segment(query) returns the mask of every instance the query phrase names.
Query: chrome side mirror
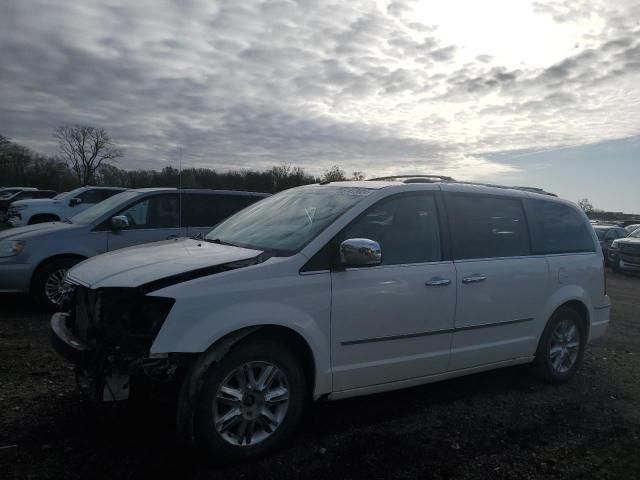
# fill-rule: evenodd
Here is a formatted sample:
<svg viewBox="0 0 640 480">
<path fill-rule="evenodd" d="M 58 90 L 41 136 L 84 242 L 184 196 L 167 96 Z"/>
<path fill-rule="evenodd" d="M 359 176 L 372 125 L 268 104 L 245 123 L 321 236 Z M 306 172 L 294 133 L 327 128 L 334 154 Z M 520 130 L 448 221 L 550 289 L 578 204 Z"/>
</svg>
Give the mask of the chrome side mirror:
<svg viewBox="0 0 640 480">
<path fill-rule="evenodd" d="M 354 238 L 343 241 L 340 245 L 340 262 L 343 266 L 350 267 L 360 267 L 381 265 L 382 259 L 382 252 L 379 243 L 369 239 L 359 238 Z"/>
<path fill-rule="evenodd" d="M 113 216 L 111 219 L 111 224 L 114 229 L 121 229 L 126 228 L 130 226 L 129 220 L 128 220 L 127 216 L 121 215 L 117 215 L 119 216 Z"/>
</svg>

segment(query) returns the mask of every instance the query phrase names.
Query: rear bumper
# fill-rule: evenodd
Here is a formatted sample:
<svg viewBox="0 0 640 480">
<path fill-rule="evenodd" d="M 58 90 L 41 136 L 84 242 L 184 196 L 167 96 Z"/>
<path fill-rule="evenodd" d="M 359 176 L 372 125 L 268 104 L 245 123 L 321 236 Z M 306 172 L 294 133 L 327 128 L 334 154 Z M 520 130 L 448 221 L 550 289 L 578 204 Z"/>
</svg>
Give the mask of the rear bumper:
<svg viewBox="0 0 640 480">
<path fill-rule="evenodd" d="M 589 330 L 589 341 L 591 341 L 601 337 L 606 333 L 610 320 L 611 304 L 609 303 L 602 306 L 594 308 Z"/>
<path fill-rule="evenodd" d="M 76 364 L 82 364 L 86 362 L 88 357 L 92 351 L 91 347 L 75 336 L 71 331 L 67 323 L 70 317 L 68 314 L 58 312 L 53 315 L 50 322 L 50 333 L 52 345 L 59 354 L 68 360 Z"/>
</svg>

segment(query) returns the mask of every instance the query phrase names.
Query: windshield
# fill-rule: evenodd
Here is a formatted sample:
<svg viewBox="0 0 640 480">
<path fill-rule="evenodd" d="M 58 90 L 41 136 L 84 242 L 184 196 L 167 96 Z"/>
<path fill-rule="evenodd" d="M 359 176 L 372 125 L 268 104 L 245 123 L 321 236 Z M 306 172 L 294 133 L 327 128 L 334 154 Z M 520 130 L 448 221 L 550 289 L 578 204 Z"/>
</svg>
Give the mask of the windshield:
<svg viewBox="0 0 640 480">
<path fill-rule="evenodd" d="M 72 217 L 70 221 L 75 224 L 80 224 L 84 225 L 92 223 L 113 209 L 123 204 L 140 195 L 140 192 L 132 191 L 126 191 L 110 197 L 94 205 Z"/>
<path fill-rule="evenodd" d="M 640 228 L 638 228 L 634 230 L 629 234 L 627 238 L 640 238 Z"/>
<path fill-rule="evenodd" d="M 60 193 L 53 198 L 55 199 L 63 199 L 68 197 L 69 198 L 73 198 L 80 194 L 84 191 L 84 187 L 80 187 L 78 188 L 68 192 L 64 192 Z"/>
<path fill-rule="evenodd" d="M 595 231 L 599 240 L 603 240 L 607 231 L 609 231 L 606 229 L 596 229 Z"/>
<path fill-rule="evenodd" d="M 355 188 L 319 186 L 291 189 L 265 199 L 245 209 L 226 220 L 208 233 L 204 239 L 259 250 L 265 250 L 286 255 L 296 253 L 343 213 L 369 194 L 372 190 L 364 188 Z"/>
</svg>

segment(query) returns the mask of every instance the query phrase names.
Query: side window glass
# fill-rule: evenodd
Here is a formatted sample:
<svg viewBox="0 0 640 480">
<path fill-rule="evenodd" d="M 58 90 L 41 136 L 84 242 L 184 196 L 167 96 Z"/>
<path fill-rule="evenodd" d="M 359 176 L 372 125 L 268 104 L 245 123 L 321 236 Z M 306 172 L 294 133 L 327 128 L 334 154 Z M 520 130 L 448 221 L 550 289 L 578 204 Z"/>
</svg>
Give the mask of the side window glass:
<svg viewBox="0 0 640 480">
<path fill-rule="evenodd" d="M 262 197 L 255 196 L 251 195 L 253 196 L 246 196 L 242 197 L 244 206 L 248 206 L 262 199 Z"/>
<path fill-rule="evenodd" d="M 182 221 L 184 225 L 191 227 L 204 227 L 216 225 L 220 220 L 216 204 L 219 196 L 213 195 L 191 194 L 184 194 L 182 198 Z"/>
<path fill-rule="evenodd" d="M 129 221 L 131 229 L 150 228 L 177 228 L 179 223 L 178 212 L 178 200 L 177 195 L 158 195 L 144 199 L 134 204 L 118 214 L 126 216 Z"/>
<path fill-rule="evenodd" d="M 112 190 L 100 190 L 99 193 L 99 201 L 101 201 L 107 199 L 116 194 L 120 193 L 120 191 Z"/>
<path fill-rule="evenodd" d="M 219 213 L 221 217 L 221 220 L 226 218 L 236 213 L 246 207 L 247 205 L 244 197 L 240 195 L 222 195 L 215 199 L 218 203 Z"/>
<path fill-rule="evenodd" d="M 94 204 L 100 202 L 102 199 L 100 195 L 100 190 L 88 190 L 77 196 L 82 200 L 82 204 Z"/>
<path fill-rule="evenodd" d="M 595 250 L 591 232 L 592 228 L 573 207 L 561 203 L 535 199 L 526 199 L 525 203 L 530 223 L 534 249 L 535 253 L 547 254 L 564 253 L 591 252 Z M 604 238 L 604 234 L 598 233 L 600 239 Z"/>
<path fill-rule="evenodd" d="M 530 254 L 528 231 L 521 203 L 518 199 L 490 197 L 480 195 L 458 194 L 448 194 L 447 199 L 451 229 L 453 252 L 456 259 L 490 258 L 501 257 L 522 256 Z"/>
<path fill-rule="evenodd" d="M 339 236 L 340 241 L 350 238 L 366 238 L 378 242 L 382 250 L 382 264 L 387 265 L 419 263 L 440 261 L 442 259 L 439 222 L 435 198 L 431 195 L 419 194 L 413 195 L 401 196 L 382 201 L 375 205 L 351 223 Z"/>
<path fill-rule="evenodd" d="M 247 202 L 246 197 L 238 195 L 200 194 L 184 194 L 182 200 L 183 224 L 192 227 L 212 227 L 223 220 L 239 211 L 247 206 Z"/>
</svg>

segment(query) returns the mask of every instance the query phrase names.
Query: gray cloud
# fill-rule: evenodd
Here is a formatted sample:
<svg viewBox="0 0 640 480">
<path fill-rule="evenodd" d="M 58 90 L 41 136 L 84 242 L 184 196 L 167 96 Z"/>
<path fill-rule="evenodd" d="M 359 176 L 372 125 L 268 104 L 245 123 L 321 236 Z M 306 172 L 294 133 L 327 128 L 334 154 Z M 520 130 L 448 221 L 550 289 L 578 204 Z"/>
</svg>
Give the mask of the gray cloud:
<svg viewBox="0 0 640 480">
<path fill-rule="evenodd" d="M 0 41 L 4 48 L 0 67 L 0 132 L 41 151 L 56 152 L 50 133 L 61 122 L 81 122 L 105 126 L 123 146 L 127 155 L 122 167 L 159 167 L 173 162 L 180 145 L 190 163 L 221 168 L 261 167 L 283 162 L 294 163 L 319 173 L 334 162 L 372 173 L 425 168 L 425 158 L 429 169 L 489 167 L 466 160 L 463 154 L 502 148 L 524 148 L 532 144 L 572 142 L 597 128 L 596 112 L 629 118 L 629 112 L 609 103 L 622 82 L 637 80 L 640 69 L 640 45 L 637 25 L 624 14 L 638 11 L 634 5 L 612 8 L 600 1 L 588 14 L 580 1 L 535 4 L 538 12 L 562 23 L 601 15 L 606 24 L 602 31 L 585 33 L 585 46 L 563 60 L 545 66 L 501 65 L 492 52 L 468 57 L 467 46 L 445 41 L 437 26 L 423 23 L 412 14 L 416 2 L 394 0 L 379 8 L 371 1 L 294 1 L 113 1 L 108 4 L 42 0 L 28 6 L 23 1 L 4 4 L 0 21 Z M 628 135 L 631 127 L 612 117 L 599 134 L 611 138 Z M 578 120 L 573 130 L 567 127 L 566 114 Z"/>
</svg>

